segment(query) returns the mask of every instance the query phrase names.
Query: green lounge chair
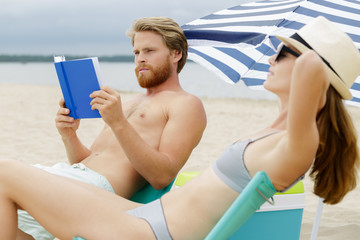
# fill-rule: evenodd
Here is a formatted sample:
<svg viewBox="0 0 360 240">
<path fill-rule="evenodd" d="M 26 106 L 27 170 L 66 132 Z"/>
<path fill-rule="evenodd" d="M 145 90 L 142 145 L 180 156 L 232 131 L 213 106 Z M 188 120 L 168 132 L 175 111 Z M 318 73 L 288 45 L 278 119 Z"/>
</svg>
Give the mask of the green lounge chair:
<svg viewBox="0 0 360 240">
<path fill-rule="evenodd" d="M 237 198 L 219 221 L 206 238 L 206 240 L 210 240 L 227 239 L 257 210 L 258 210 L 263 203 L 273 196 L 276 192 L 270 180 L 264 171 L 261 171 L 256 174 L 242 192 Z M 74 237 L 73 240 L 84 240 L 83 238 L 79 237 Z"/>
<path fill-rule="evenodd" d="M 231 237 L 261 206 L 264 202 L 268 201 L 269 203 L 274 204 L 269 200 L 276 192 L 276 191 L 267 175 L 264 171 L 256 173 L 256 174 L 232 204 L 215 226 L 210 232 L 204 240 L 212 240 L 227 239 Z M 262 228 L 259 226 L 259 230 Z"/>
<path fill-rule="evenodd" d="M 301 228 L 303 211 L 305 204 L 304 184 L 301 180 L 285 192 L 280 193 L 276 193 L 273 197 L 275 204 L 273 205 L 266 202 L 243 224 L 240 222 L 235 222 L 230 224 L 235 224 L 238 228 L 234 234 L 227 238 L 229 240 L 237 240 L 235 239 L 250 240 L 275 239 L 280 240 L 299 240 Z M 189 180 L 201 172 L 181 172 L 175 182 L 174 188 L 181 187 Z M 230 217 L 228 222 L 233 222 L 232 218 Z M 238 208 L 243 205 L 238 204 Z M 259 231 L 259 226 L 261 226 L 261 231 Z M 235 201 L 233 205 L 235 206 Z"/>
<path fill-rule="evenodd" d="M 175 180 L 175 178 L 168 186 L 162 189 L 158 190 L 156 190 L 149 184 L 146 185 L 136 193 L 135 194 L 130 200 L 140 203 L 141 203 L 145 204 L 160 198 L 163 194 L 167 193 L 172 187 Z"/>
</svg>

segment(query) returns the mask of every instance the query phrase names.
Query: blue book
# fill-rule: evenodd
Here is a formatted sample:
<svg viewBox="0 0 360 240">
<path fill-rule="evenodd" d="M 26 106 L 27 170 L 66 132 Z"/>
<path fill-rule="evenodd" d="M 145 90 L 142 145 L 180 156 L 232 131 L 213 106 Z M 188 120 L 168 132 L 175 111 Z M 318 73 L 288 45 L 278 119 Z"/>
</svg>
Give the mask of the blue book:
<svg viewBox="0 0 360 240">
<path fill-rule="evenodd" d="M 100 90 L 101 83 L 100 79 L 98 58 L 96 57 L 65 61 L 65 56 L 61 56 L 57 57 L 54 57 L 55 65 L 56 70 L 66 106 L 70 111 L 69 115 L 75 119 L 92 118 L 102 118 L 97 109 L 92 111 L 90 103 L 92 99 L 89 96 L 93 91 Z"/>
</svg>

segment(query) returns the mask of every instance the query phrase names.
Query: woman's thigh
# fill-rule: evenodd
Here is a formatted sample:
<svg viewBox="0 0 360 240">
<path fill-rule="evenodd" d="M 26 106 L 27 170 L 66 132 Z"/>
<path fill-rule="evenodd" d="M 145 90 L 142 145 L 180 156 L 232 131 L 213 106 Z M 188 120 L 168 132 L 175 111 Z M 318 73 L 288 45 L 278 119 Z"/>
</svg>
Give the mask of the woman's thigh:
<svg viewBox="0 0 360 240">
<path fill-rule="evenodd" d="M 51 174 L 31 166 L 13 161 L 0 161 L 0 186 L 8 193 L 8 197 L 23 209 L 27 211 L 42 225 L 50 232 L 62 239 L 67 239 L 77 235 L 97 239 L 101 239 L 107 237 L 109 239 L 118 239 L 121 237 L 130 239 L 140 237 L 137 234 L 145 236 L 151 239 L 153 236 L 150 226 L 143 220 L 126 214 L 125 210 L 133 208 L 139 205 L 104 190 L 91 185 Z M 101 232 L 102 237 L 95 237 Z"/>
</svg>

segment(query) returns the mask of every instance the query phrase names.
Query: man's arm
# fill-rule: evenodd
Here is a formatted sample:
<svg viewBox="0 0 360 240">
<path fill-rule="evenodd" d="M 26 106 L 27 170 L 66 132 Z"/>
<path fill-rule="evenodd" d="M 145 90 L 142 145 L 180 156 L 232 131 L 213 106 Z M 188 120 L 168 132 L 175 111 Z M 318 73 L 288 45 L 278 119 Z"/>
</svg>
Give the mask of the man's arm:
<svg viewBox="0 0 360 240">
<path fill-rule="evenodd" d="M 192 151 L 198 144 L 201 138 L 206 125 L 206 116 L 201 101 L 195 97 L 189 95 L 176 100 L 171 106 L 169 110 L 169 117 L 160 139 L 159 149 L 154 149 L 141 139 L 138 134 L 133 134 L 133 130 L 136 133 L 128 122 L 121 126 L 115 126 L 113 130 L 124 148 L 124 150 L 135 168 L 155 189 L 160 189 L 168 185 L 176 176 L 188 159 Z M 126 141 L 130 138 L 133 138 L 132 144 Z"/>
<path fill-rule="evenodd" d="M 168 171 L 168 184 L 173 180 L 184 165 L 195 147 L 197 146 L 200 141 L 207 122 L 205 111 L 202 102 L 197 97 L 190 95 L 181 97 L 174 102 L 169 110 L 169 118 L 162 135 L 159 147 L 159 152 L 165 155 L 167 158 L 162 161 L 164 171 Z M 153 174 L 148 177 L 161 177 L 156 174 L 161 168 L 156 165 L 157 159 L 155 158 L 149 167 L 143 166 L 142 171 L 147 172 L 150 167 L 152 167 Z M 161 182 L 161 178 L 157 180 Z"/>
<path fill-rule="evenodd" d="M 111 127 L 132 165 L 155 189 L 160 189 L 168 185 L 176 176 L 179 171 L 186 162 L 192 151 L 199 142 L 206 125 L 206 115 L 201 101 L 196 97 L 189 95 L 185 95 L 172 102 L 168 111 L 168 120 L 164 129 L 160 140 L 159 149 L 155 149 L 144 141 L 141 137 L 126 119 L 122 112 L 120 96 L 113 90 L 109 88 L 102 88 L 106 93 L 102 92 L 101 103 L 93 104 L 93 107 L 99 110 L 105 122 Z"/>
<path fill-rule="evenodd" d="M 65 108 L 65 104 L 64 99 L 61 99 L 59 103 L 60 107 L 57 113 L 55 118 L 56 126 L 61 136 L 64 143 L 68 158 L 70 164 L 78 163 L 85 158 L 90 155 L 91 151 L 82 144 L 78 137 L 76 133 L 80 123 L 80 119 L 74 120 L 76 119 L 69 117 L 70 109 Z"/>
</svg>

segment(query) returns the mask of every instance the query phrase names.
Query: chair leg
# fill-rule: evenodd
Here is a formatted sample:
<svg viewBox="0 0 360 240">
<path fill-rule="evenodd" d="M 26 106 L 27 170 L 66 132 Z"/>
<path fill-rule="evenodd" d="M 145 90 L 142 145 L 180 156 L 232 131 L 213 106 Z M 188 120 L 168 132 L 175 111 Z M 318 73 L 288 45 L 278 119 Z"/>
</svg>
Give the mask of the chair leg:
<svg viewBox="0 0 360 240">
<path fill-rule="evenodd" d="M 312 240 L 316 240 L 318 232 L 320 220 L 321 218 L 323 206 L 323 199 L 321 198 L 319 198 L 318 205 L 314 222 L 312 230 L 311 238 L 310 239 Z"/>
</svg>

